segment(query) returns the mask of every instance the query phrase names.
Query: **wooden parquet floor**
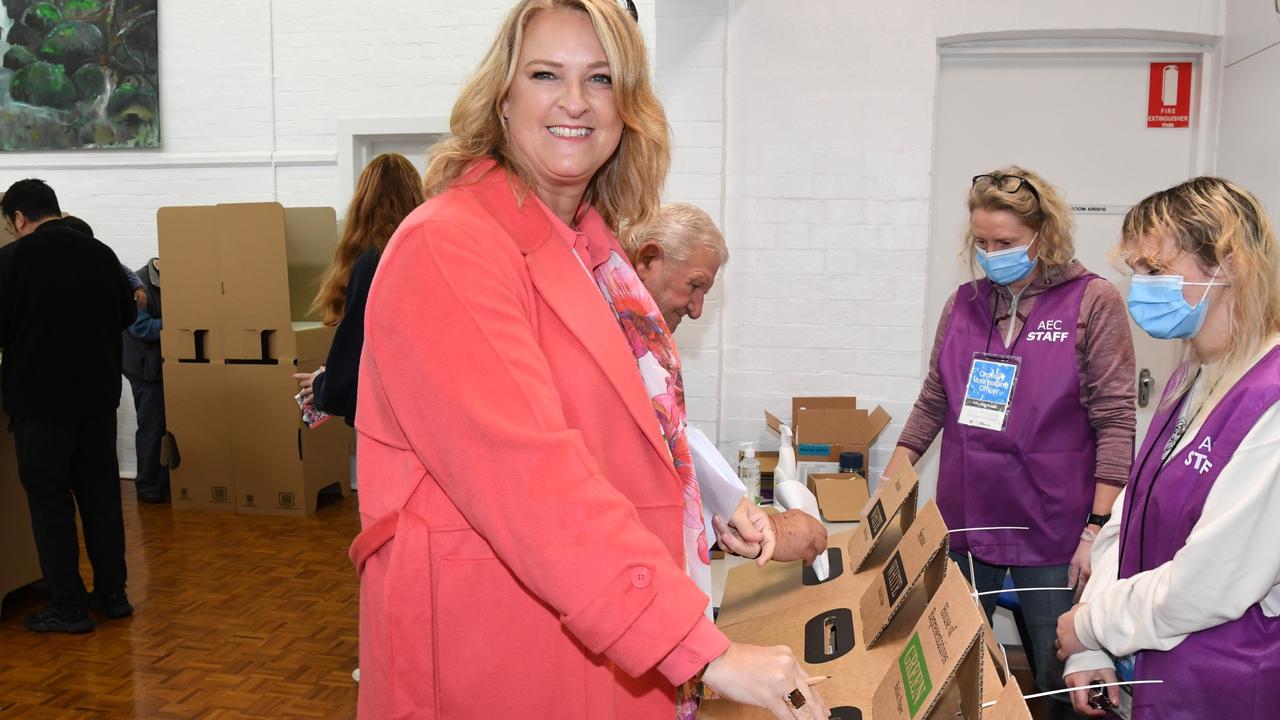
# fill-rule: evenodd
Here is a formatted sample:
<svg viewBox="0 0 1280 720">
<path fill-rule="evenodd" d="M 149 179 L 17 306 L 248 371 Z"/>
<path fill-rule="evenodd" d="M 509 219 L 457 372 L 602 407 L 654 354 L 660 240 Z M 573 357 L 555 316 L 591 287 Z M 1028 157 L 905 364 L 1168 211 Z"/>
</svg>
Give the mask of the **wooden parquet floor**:
<svg viewBox="0 0 1280 720">
<path fill-rule="evenodd" d="M 86 635 L 38 634 L 25 630 L 21 620 L 48 600 L 44 593 L 30 588 L 10 594 L 0 614 L 0 720 L 57 720 L 142 719 L 222 720 L 234 718 L 318 719 L 355 717 L 357 687 L 350 674 L 357 665 L 358 580 L 346 552 L 359 527 L 355 498 L 326 500 L 316 515 L 302 520 L 173 510 L 167 505 L 135 505 L 132 483 L 124 483 L 129 593 L 136 615 L 122 620 L 99 619 L 97 630 Z M 92 570 L 82 556 L 82 573 L 89 583 Z"/>
</svg>

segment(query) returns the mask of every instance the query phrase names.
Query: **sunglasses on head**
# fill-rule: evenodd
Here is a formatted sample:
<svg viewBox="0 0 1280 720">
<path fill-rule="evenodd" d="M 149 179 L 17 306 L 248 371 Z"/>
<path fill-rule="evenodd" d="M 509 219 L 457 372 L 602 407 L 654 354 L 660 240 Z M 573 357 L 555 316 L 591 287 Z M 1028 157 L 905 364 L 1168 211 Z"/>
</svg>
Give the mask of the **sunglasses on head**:
<svg viewBox="0 0 1280 720">
<path fill-rule="evenodd" d="M 981 183 L 993 185 L 1002 191 L 1011 194 L 1015 194 L 1025 187 L 1033 195 L 1038 205 L 1041 200 L 1038 190 L 1027 178 L 1016 175 L 988 174 L 983 174 L 972 177 L 972 186 L 976 187 Z"/>
</svg>

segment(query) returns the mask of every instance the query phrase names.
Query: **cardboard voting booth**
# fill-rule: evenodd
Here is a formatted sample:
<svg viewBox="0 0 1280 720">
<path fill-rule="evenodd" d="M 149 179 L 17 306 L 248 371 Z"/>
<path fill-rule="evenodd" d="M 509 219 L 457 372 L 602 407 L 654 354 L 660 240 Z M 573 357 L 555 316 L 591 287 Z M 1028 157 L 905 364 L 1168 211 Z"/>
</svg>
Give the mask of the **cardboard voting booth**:
<svg viewBox="0 0 1280 720">
<path fill-rule="evenodd" d="M 948 557 L 948 532 L 936 505 L 931 500 L 917 511 L 918 481 L 910 467 L 903 467 L 886 479 L 862 509 L 859 528 L 829 538 L 830 578 L 821 582 L 798 563 L 740 566 L 730 571 L 717 624 L 734 642 L 790 646 L 809 674 L 831 677 L 818 688 L 831 710 L 831 717 L 841 720 L 992 718 L 1031 720 L 1013 701 L 984 708 L 983 704 L 1002 697 L 1012 680 L 983 613 L 957 566 Z M 722 700 L 707 700 L 698 717 L 716 720 L 762 720 L 771 717 L 767 711 Z"/>
<path fill-rule="evenodd" d="M 167 422 L 172 441 L 168 454 L 174 507 L 234 511 L 240 513 L 302 516 L 314 513 L 318 491 L 335 484 L 346 494 L 351 431 L 339 418 L 312 429 L 301 423 L 293 373 L 312 371 L 324 362 L 334 330 L 309 315 L 309 305 L 336 246 L 336 217 L 332 208 L 285 208 L 275 202 L 160 209 L 157 216 L 161 260 L 165 275 L 165 313 L 162 346 Z"/>
</svg>

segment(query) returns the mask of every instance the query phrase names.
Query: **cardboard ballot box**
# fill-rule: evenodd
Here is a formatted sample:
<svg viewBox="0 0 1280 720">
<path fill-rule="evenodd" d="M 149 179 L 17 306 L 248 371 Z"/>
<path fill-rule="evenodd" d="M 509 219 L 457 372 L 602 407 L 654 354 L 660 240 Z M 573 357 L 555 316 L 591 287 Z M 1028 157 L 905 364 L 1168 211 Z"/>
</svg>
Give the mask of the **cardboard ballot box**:
<svg viewBox="0 0 1280 720">
<path fill-rule="evenodd" d="M 902 468 L 884 482 L 862 509 L 860 527 L 829 539 L 830 578 L 822 582 L 800 563 L 739 566 L 730 572 L 717 624 L 734 642 L 789 646 L 810 675 L 829 675 L 830 680 L 817 688 L 838 720 L 914 720 L 964 717 L 1030 720 L 1024 706 L 1002 701 L 1010 679 L 1003 654 L 958 567 L 947 558 L 948 534 L 936 505 L 931 500 L 917 511 L 918 481 L 910 468 Z M 721 700 L 705 701 L 698 717 L 716 720 L 763 720 L 772 716 L 766 711 Z"/>
<path fill-rule="evenodd" d="M 309 306 L 336 246 L 336 216 L 331 208 L 285 208 L 275 202 L 160 209 L 157 214 L 166 313 L 162 335 L 167 420 L 172 439 L 170 463 L 174 507 L 231 510 L 244 514 L 306 515 L 314 513 L 318 491 L 336 483 L 345 495 L 351 432 L 339 418 L 311 430 L 301 422 L 293 373 L 311 371 L 324 362 L 334 331 L 310 315 Z"/>
</svg>

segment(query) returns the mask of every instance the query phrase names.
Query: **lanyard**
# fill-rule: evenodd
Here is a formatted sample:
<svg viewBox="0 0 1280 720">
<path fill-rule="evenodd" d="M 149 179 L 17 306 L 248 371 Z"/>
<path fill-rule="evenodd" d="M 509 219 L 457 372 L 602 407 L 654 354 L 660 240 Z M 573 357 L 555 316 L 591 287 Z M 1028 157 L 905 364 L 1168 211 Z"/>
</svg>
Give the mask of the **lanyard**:
<svg viewBox="0 0 1280 720">
<path fill-rule="evenodd" d="M 991 323 L 984 353 L 989 353 L 992 336 L 998 330 L 997 325 L 998 304 L 999 300 L 998 292 L 993 284 L 992 288 L 993 306 Z M 1018 343 L 1021 339 L 1023 333 L 1019 332 L 1014 338 L 1012 344 L 1003 353 L 1012 356 Z M 1010 323 L 1012 324 L 1016 319 L 1016 315 L 1014 311 L 1015 305 L 1011 303 Z"/>
</svg>

